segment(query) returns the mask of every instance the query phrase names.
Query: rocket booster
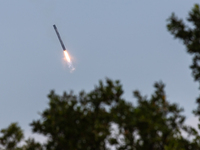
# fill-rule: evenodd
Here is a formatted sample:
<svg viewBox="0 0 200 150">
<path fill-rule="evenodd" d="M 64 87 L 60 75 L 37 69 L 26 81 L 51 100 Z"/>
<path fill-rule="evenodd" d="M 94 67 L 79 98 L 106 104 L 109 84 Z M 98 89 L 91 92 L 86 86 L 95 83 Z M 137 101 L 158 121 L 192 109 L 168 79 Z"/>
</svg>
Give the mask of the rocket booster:
<svg viewBox="0 0 200 150">
<path fill-rule="evenodd" d="M 53 25 L 54 28 L 59 40 L 64 51 L 66 50 L 66 49 L 61 38 L 56 26 L 57 25 Z"/>
</svg>

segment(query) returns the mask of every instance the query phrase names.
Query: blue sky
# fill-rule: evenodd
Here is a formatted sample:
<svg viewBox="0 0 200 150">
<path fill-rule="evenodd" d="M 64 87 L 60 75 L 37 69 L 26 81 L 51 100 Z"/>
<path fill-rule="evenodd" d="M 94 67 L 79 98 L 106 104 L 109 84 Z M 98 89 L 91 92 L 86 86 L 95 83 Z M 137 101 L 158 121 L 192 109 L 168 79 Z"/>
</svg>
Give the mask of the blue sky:
<svg viewBox="0 0 200 150">
<path fill-rule="evenodd" d="M 135 104 L 135 100 L 132 95 L 132 91 L 138 89 L 145 95 L 150 95 L 153 91 L 153 84 L 157 81 L 162 80 L 166 85 L 166 89 L 167 97 L 170 102 L 176 102 L 185 109 L 185 113 L 190 120 L 194 116 L 190 113 L 195 107 L 195 99 L 198 95 L 198 84 L 194 83 L 189 66 L 191 63 L 191 57 L 185 52 L 185 48 L 181 42 L 173 38 L 168 32 L 166 28 L 166 19 L 174 12 L 184 19 L 197 0 L 184 1 L 178 0 L 159 1 L 113 0 L 103 0 L 99 1 L 93 0 L 82 1 L 56 0 L 21 0 L 15 1 L 7 0 L 1 2 L 0 9 L 0 116 L 0 128 L 4 128 L 12 122 L 18 122 L 24 130 L 30 130 L 29 124 L 35 119 L 39 118 L 38 112 L 42 112 L 47 106 L 48 101 L 47 96 L 51 90 L 55 90 L 57 94 L 61 94 L 65 91 L 73 90 L 77 93 L 82 90 L 90 91 L 99 80 L 108 77 L 114 80 L 119 79 L 123 85 L 125 92 L 124 97 Z M 73 59 L 76 70 L 71 74 L 66 63 L 63 59 L 63 52 L 52 25 L 56 24 L 67 49 Z"/>
</svg>

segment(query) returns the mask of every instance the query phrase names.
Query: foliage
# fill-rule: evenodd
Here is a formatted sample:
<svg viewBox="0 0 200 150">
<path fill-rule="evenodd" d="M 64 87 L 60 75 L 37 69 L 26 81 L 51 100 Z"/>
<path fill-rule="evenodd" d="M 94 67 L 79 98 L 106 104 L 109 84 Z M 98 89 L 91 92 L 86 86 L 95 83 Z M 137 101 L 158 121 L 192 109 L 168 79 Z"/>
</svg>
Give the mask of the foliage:
<svg viewBox="0 0 200 150">
<path fill-rule="evenodd" d="M 200 40 L 200 9 L 198 4 L 195 4 L 193 8 L 189 13 L 189 15 L 187 18 L 189 25 L 186 25 L 182 19 L 180 19 L 173 13 L 169 19 L 168 17 L 168 22 L 167 27 L 169 32 L 176 38 L 180 39 L 186 47 L 188 53 L 193 55 L 193 64 L 189 67 L 191 67 L 192 71 L 195 81 L 196 81 L 200 82 Z"/>
<path fill-rule="evenodd" d="M 159 82 L 154 85 L 156 91 L 152 94 L 150 99 L 144 96 L 141 96 L 140 92 L 136 91 L 134 93 L 135 98 L 137 99 L 138 104 L 135 108 L 129 103 L 123 101 L 114 108 L 112 110 L 115 115 L 115 121 L 118 125 L 121 133 L 124 137 L 123 144 L 119 145 L 117 149 L 132 150 L 148 150 L 146 149 L 155 150 L 180 149 L 184 149 L 184 150 L 198 147 L 198 144 L 190 141 L 183 137 L 181 133 L 183 130 L 187 132 L 192 130 L 195 131 L 193 128 L 185 126 L 184 123 L 185 117 L 180 113 L 184 110 L 181 108 L 179 108 L 177 104 L 171 104 L 167 101 L 165 92 L 164 91 L 164 84 L 161 82 Z M 120 142 L 116 142 L 117 144 Z"/>
<path fill-rule="evenodd" d="M 24 150 L 43 150 L 43 146 L 39 143 L 37 141 L 36 143 L 34 139 L 30 138 L 29 139 L 25 141 L 25 145 L 24 145 L 19 149 Z"/>
<path fill-rule="evenodd" d="M 34 121 L 31 125 L 33 127 L 33 131 L 46 135 L 50 138 L 46 146 L 47 149 L 84 149 L 91 150 L 95 149 L 98 150 L 102 150 L 106 149 L 106 143 L 105 139 L 111 134 L 109 130 L 111 123 L 111 116 L 109 112 L 111 105 L 117 102 L 120 98 L 122 93 L 121 86 L 117 80 L 114 84 L 111 80 L 107 80 L 107 84 L 105 87 L 101 81 L 99 84 L 94 90 L 87 94 L 83 91 L 77 96 L 73 95 L 73 93 L 64 93 L 62 97 L 57 95 L 52 91 L 48 96 L 50 100 L 49 104 L 49 108 L 47 109 L 41 114 L 42 118 L 38 121 Z"/>
<path fill-rule="evenodd" d="M 1 130 L 0 133 L 3 134 L 0 138 L 0 141 L 1 149 L 12 150 L 17 149 L 17 146 L 18 144 L 23 138 L 24 137 L 23 132 L 20 127 L 19 127 L 17 123 L 13 123 L 8 126 L 10 127 Z"/>
<path fill-rule="evenodd" d="M 192 69 L 192 73 L 195 81 L 198 81 L 196 82 L 200 83 L 200 6 L 197 4 L 196 3 L 190 12 L 189 11 L 189 15 L 187 18 L 189 25 L 186 25 L 183 20 L 176 17 L 174 13 L 171 16 L 168 20 L 168 22 L 167 27 L 170 33 L 176 38 L 180 39 L 184 44 L 186 46 L 187 52 L 193 56 L 193 62 L 191 66 L 189 67 Z M 194 110 L 194 114 L 200 118 L 200 96 L 196 101 L 198 106 L 196 110 Z M 200 125 L 199 123 L 199 127 L 200 129 Z"/>
<path fill-rule="evenodd" d="M 57 95 L 52 91 L 49 95 L 49 100 L 50 98 L 49 106 L 41 115 L 41 119 L 32 122 L 33 131 L 48 136 L 48 141 L 46 144 L 46 149 L 51 150 L 58 149 L 62 150 L 67 149 L 74 149 L 79 150 L 83 149 L 92 150 L 105 150 L 109 149 L 108 143 L 119 150 L 142 150 L 151 149 L 156 150 L 178 149 L 190 150 L 198 147 L 198 142 L 190 141 L 182 136 L 181 131 L 189 132 L 190 131 L 194 131 L 193 136 L 195 132 L 193 128 L 185 126 L 184 123 L 185 117 L 180 113 L 184 110 L 176 104 L 171 104 L 167 101 L 165 92 L 164 91 L 164 84 L 161 82 L 154 84 L 155 90 L 150 99 L 141 95 L 139 91 L 135 91 L 134 95 L 138 102 L 137 106 L 133 106 L 133 104 L 124 100 L 122 96 L 123 91 L 122 86 L 118 81 L 113 81 L 107 78 L 105 86 L 101 80 L 98 86 L 96 86 L 94 90 L 88 93 L 82 92 L 77 96 L 72 93 L 64 93 L 62 97 Z M 119 133 L 113 137 L 111 131 L 112 123 L 118 126 Z"/>
</svg>

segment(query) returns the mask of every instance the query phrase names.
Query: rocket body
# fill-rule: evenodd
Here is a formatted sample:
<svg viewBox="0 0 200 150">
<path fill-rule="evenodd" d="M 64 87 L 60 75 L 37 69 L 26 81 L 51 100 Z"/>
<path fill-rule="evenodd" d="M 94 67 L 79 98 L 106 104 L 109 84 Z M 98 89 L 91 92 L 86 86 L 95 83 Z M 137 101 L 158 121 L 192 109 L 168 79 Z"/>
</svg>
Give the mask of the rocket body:
<svg viewBox="0 0 200 150">
<path fill-rule="evenodd" d="M 56 25 L 53 25 L 54 28 L 59 40 L 61 45 L 63 49 L 64 52 L 66 50 L 65 45 L 64 45 L 59 33 L 57 29 Z"/>
</svg>

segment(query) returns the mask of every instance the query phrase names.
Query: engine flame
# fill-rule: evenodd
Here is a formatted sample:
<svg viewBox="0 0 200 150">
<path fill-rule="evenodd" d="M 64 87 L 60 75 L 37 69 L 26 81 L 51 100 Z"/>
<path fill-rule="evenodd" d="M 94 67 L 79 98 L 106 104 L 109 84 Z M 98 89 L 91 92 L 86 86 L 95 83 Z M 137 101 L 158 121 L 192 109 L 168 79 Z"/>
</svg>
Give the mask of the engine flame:
<svg viewBox="0 0 200 150">
<path fill-rule="evenodd" d="M 68 64 L 69 69 L 70 67 L 70 72 L 73 72 L 75 69 L 73 66 L 72 62 L 70 58 L 70 56 L 67 51 L 68 50 L 64 50 L 64 54 Z"/>
<path fill-rule="evenodd" d="M 70 56 L 69 55 L 67 51 L 65 50 L 64 49 L 64 54 L 67 61 L 70 62 L 71 62 Z"/>
</svg>

